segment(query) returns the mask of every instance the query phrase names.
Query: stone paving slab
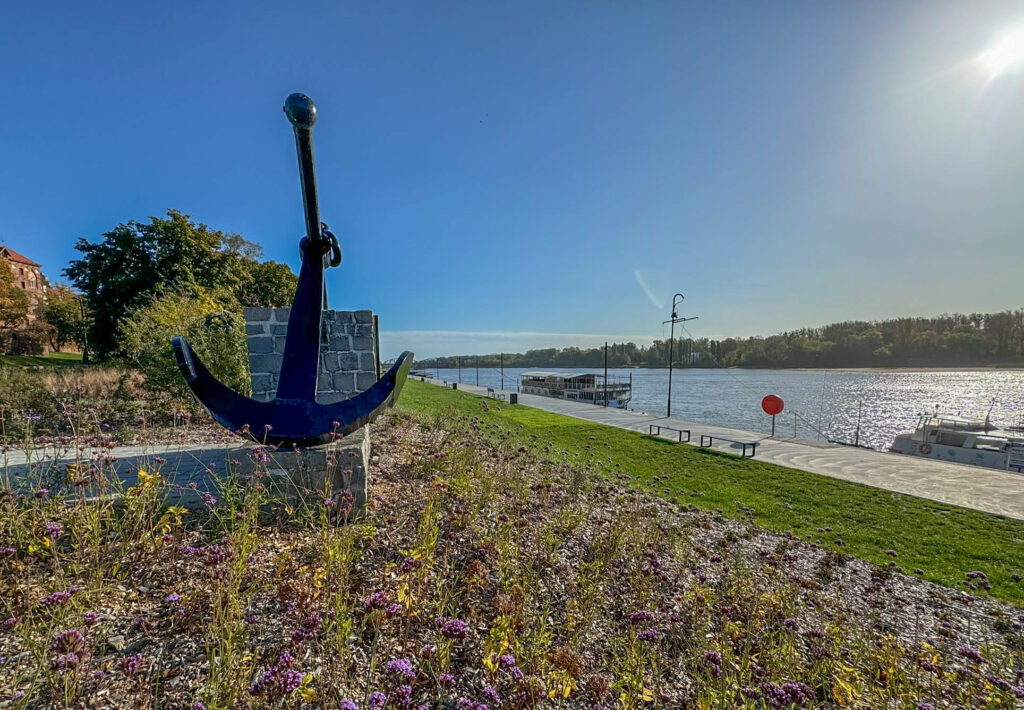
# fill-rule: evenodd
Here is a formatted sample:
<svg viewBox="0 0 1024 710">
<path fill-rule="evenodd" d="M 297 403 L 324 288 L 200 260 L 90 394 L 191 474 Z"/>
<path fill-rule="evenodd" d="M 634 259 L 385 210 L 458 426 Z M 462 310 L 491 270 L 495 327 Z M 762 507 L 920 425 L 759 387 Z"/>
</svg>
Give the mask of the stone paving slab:
<svg viewBox="0 0 1024 710">
<path fill-rule="evenodd" d="M 691 446 L 699 443 L 701 433 L 759 443 L 755 459 L 786 467 L 858 483 L 939 502 L 1024 520 L 1024 475 L 990 469 L 833 444 L 782 437 L 773 438 L 766 434 L 621 409 L 600 407 L 580 402 L 519 393 L 519 404 L 606 425 L 646 433 L 652 424 L 692 430 Z M 458 390 L 486 396 L 487 388 L 458 384 Z M 738 445 L 716 442 L 715 449 L 739 454 Z M 664 432 L 664 438 L 675 440 L 674 432 Z M 427 383 L 452 385 L 425 378 Z"/>
</svg>

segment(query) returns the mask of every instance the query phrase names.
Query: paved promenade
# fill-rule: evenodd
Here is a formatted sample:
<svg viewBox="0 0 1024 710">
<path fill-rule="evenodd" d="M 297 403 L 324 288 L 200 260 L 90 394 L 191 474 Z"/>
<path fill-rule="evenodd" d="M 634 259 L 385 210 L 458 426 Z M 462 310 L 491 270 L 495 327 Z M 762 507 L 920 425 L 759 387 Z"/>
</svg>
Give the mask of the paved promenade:
<svg viewBox="0 0 1024 710">
<path fill-rule="evenodd" d="M 758 442 L 756 460 L 950 504 L 1024 520 L 1024 475 L 826 443 L 776 436 L 667 417 L 527 394 L 518 394 L 520 404 L 601 424 L 647 433 L 652 423 L 692 431 L 693 444 L 699 443 L 701 434 Z M 486 395 L 486 388 L 460 384 L 458 390 Z M 738 446 L 716 441 L 714 448 L 739 454 Z M 665 432 L 666 438 L 672 438 L 674 432 Z"/>
</svg>

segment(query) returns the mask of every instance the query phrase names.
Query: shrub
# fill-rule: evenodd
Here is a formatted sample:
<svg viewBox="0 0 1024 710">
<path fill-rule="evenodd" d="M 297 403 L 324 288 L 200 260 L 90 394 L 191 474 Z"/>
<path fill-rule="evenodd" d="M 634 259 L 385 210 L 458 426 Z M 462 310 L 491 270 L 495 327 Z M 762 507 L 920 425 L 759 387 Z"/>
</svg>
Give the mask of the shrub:
<svg viewBox="0 0 1024 710">
<path fill-rule="evenodd" d="M 226 385 L 247 394 L 250 389 L 244 321 L 240 315 L 226 310 L 206 291 L 194 296 L 173 293 L 165 294 L 146 306 L 137 310 L 122 322 L 119 332 L 119 346 L 121 355 L 142 373 L 145 386 L 149 391 L 166 393 L 181 406 L 193 406 L 193 400 L 178 369 L 171 345 L 171 337 L 184 335 L 213 374 Z"/>
<path fill-rule="evenodd" d="M 0 434 L 0 441 L 5 433 L 10 438 L 22 438 L 26 428 L 26 417 L 40 417 L 39 421 L 51 423 L 60 418 L 57 402 L 48 389 L 39 373 L 16 367 L 0 367 Z"/>
</svg>

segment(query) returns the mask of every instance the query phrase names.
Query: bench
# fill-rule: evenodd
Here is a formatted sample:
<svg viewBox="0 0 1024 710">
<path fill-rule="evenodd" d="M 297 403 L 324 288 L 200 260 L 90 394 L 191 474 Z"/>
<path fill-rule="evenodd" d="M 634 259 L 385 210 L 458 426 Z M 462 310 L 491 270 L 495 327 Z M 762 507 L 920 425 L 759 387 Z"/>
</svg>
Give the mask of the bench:
<svg viewBox="0 0 1024 710">
<path fill-rule="evenodd" d="M 722 436 L 701 434 L 700 446 L 706 448 L 711 447 L 714 440 L 727 441 L 742 446 L 741 458 L 753 458 L 756 453 L 756 448 L 760 442 L 746 442 Z M 748 446 L 751 451 L 748 456 Z"/>
<path fill-rule="evenodd" d="M 663 429 L 664 430 L 678 433 L 678 441 L 681 443 L 688 443 L 691 439 L 691 431 L 687 429 L 682 429 L 661 425 L 651 424 L 649 427 L 649 435 L 656 436 L 660 436 Z M 686 438 L 684 441 L 682 437 L 685 432 Z"/>
</svg>

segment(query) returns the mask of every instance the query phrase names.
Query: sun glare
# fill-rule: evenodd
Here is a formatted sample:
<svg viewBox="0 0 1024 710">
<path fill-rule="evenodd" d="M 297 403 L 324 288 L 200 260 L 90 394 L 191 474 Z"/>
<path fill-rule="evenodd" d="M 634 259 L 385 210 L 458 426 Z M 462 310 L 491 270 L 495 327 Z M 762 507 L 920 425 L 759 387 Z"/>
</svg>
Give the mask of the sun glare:
<svg viewBox="0 0 1024 710">
<path fill-rule="evenodd" d="M 977 61 L 982 70 L 992 80 L 1002 75 L 1016 70 L 1024 66 L 1024 27 L 1018 27 L 1001 35 L 988 49 L 978 56 Z"/>
</svg>

